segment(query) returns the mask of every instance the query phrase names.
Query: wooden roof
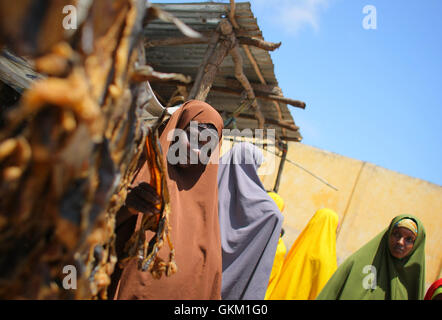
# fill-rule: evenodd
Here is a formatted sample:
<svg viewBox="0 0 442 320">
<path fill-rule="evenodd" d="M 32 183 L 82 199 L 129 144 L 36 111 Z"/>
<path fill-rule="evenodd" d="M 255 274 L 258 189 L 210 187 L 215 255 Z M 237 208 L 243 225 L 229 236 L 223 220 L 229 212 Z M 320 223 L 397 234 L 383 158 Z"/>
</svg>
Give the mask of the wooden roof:
<svg viewBox="0 0 442 320">
<path fill-rule="evenodd" d="M 173 39 L 183 38 L 182 34 L 174 24 L 157 19 L 149 23 L 145 28 L 144 32 L 146 40 L 146 62 L 157 71 L 168 73 L 180 73 L 195 78 L 209 44 L 205 41 L 181 44 L 173 44 Z M 239 47 L 243 60 L 243 70 L 245 75 L 254 89 L 260 105 L 262 113 L 266 119 L 265 128 L 275 128 L 277 136 L 286 138 L 288 140 L 300 141 L 302 137 L 299 131 L 285 129 L 275 123 L 280 120 L 292 127 L 296 126 L 286 102 L 275 102 L 279 105 L 280 113 L 274 101 L 267 99 L 268 95 L 283 97 L 282 92 L 275 75 L 273 61 L 268 51 L 251 45 L 248 47 L 258 67 L 262 77 L 258 75 L 243 46 Z M 229 16 L 230 4 L 209 2 L 205 3 L 154 4 L 179 19 L 194 30 L 199 32 L 208 38 L 216 29 L 220 21 Z M 225 120 L 240 105 L 242 88 L 240 82 L 235 79 L 235 65 L 231 56 L 227 55 L 219 67 L 212 87 L 205 101 L 221 112 Z M 236 3 L 235 10 L 235 19 L 240 28 L 235 30 L 236 36 L 263 39 L 262 33 L 254 16 L 249 2 Z M 253 129 L 258 127 L 258 122 L 253 115 L 251 108 L 235 119 L 238 129 L 249 128 Z M 177 87 L 164 83 L 153 83 L 152 86 L 156 94 L 166 102 Z"/>
</svg>

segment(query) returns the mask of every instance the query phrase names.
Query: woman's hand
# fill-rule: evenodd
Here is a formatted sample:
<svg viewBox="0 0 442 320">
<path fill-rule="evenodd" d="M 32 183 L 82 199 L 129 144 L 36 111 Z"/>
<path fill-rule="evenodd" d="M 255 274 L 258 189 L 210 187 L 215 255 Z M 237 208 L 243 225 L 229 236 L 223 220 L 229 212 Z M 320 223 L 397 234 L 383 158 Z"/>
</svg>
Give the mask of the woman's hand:
<svg viewBox="0 0 442 320">
<path fill-rule="evenodd" d="M 156 214 L 160 213 L 160 210 L 156 208 L 156 205 L 160 203 L 160 199 L 154 188 L 147 183 L 143 182 L 134 188 L 130 188 L 129 192 L 127 196 L 125 204 L 129 211 L 134 214 L 141 212 L 145 214 Z"/>
</svg>

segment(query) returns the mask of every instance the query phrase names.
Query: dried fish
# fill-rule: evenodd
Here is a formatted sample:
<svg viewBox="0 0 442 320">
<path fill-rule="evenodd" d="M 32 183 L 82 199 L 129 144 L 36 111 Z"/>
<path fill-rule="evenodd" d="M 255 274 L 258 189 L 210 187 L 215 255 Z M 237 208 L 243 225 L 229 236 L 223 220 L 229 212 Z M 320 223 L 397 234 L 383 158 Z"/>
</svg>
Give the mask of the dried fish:
<svg viewBox="0 0 442 320">
<path fill-rule="evenodd" d="M 36 77 L 19 77 L 22 83 L 14 82 L 22 95 L 17 105 L 1 116 L 5 123 L 0 129 L 0 298 L 7 299 L 106 299 L 107 288 L 117 260 L 115 250 L 115 215 L 123 204 L 139 158 L 147 141 L 151 147 L 149 156 L 159 175 L 158 180 L 162 197 L 162 213 L 152 224 L 150 228 L 159 232 L 152 245 L 152 253 L 143 247 L 143 261 L 150 255 L 156 263 L 150 270 L 164 269 L 164 265 L 155 259 L 163 239 L 168 239 L 168 207 L 167 188 L 164 182 L 164 168 L 158 167 L 158 133 L 153 126 L 158 118 L 146 122 L 142 117 L 146 105 L 142 98 L 146 83 L 134 81 L 131 76 L 136 67 L 144 64 L 144 52 L 137 49 L 142 42 L 142 25 L 146 9 L 144 0 L 116 0 L 112 1 L 91 1 L 82 7 L 82 23 L 75 32 L 64 32 L 61 13 L 64 4 L 78 4 L 77 1 L 24 2 L 10 8 L 0 3 L 0 44 L 6 44 L 11 51 L 1 55 L 9 69 L 0 69 L 1 75 L 8 75 L 12 66 Z M 66 265 L 74 267 L 77 273 L 77 291 L 64 287 Z M 27 54 L 32 64 L 25 64 L 19 55 Z M 36 22 L 33 29 L 25 27 L 25 20 Z M 171 275 L 177 268 L 169 265 L 166 274 Z"/>
<path fill-rule="evenodd" d="M 150 271 L 153 277 L 158 279 L 164 274 L 170 276 L 177 272 L 177 266 L 175 260 L 175 252 L 170 237 L 170 231 L 169 218 L 170 210 L 169 197 L 165 173 L 164 163 L 162 157 L 161 147 L 159 143 L 157 129 L 163 118 L 168 114 L 165 109 L 163 114 L 152 129 L 146 140 L 147 158 L 151 179 L 150 184 L 161 197 L 161 201 L 156 206 L 160 213 L 151 215 L 143 215 L 140 228 L 132 235 L 126 245 L 126 250 L 129 256 L 121 261 L 121 266 L 124 268 L 128 261 L 138 255 L 138 267 L 143 271 Z M 161 260 L 157 255 L 163 244 L 166 240 L 170 250 L 169 260 L 167 263 Z M 149 240 L 146 239 L 146 231 L 151 231 L 155 232 L 154 236 Z"/>
</svg>

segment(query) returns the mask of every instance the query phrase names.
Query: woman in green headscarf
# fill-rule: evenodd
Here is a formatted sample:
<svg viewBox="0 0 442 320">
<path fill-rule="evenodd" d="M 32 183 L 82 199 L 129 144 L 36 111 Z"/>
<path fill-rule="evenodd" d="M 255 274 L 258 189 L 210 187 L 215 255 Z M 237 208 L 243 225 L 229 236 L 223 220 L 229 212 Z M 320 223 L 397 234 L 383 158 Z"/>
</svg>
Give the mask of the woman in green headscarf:
<svg viewBox="0 0 442 320">
<path fill-rule="evenodd" d="M 370 299 L 385 300 L 402 300 L 423 299 L 424 295 L 425 267 L 425 230 L 420 220 L 412 215 L 401 215 L 394 218 L 388 227 L 342 263 L 327 283 L 317 298 L 319 300 L 366 300 Z"/>
</svg>

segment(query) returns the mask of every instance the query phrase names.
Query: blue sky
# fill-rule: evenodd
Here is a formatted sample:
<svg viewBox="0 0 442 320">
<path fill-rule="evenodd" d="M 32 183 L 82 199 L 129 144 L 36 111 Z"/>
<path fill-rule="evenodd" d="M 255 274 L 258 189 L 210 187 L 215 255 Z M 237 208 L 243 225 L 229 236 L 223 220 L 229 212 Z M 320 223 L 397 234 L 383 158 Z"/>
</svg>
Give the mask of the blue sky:
<svg viewBox="0 0 442 320">
<path fill-rule="evenodd" d="M 275 67 L 276 76 L 285 96 L 307 102 L 305 110 L 290 107 L 296 123 L 301 129 L 304 144 L 310 145 L 349 157 L 370 162 L 395 171 L 442 185 L 442 1 L 437 0 L 251 0 L 251 6 L 266 41 L 282 42 L 282 46 L 271 54 Z M 365 30 L 361 24 L 364 18 L 363 7 L 372 4 L 376 9 L 376 29 Z M 205 2 L 204 1 L 159 1 L 157 2 Z"/>
</svg>

